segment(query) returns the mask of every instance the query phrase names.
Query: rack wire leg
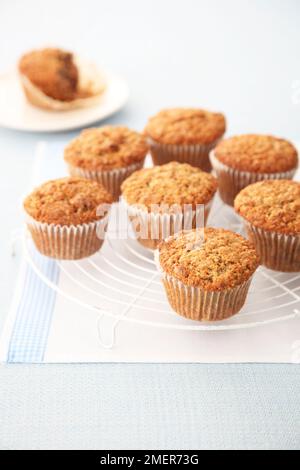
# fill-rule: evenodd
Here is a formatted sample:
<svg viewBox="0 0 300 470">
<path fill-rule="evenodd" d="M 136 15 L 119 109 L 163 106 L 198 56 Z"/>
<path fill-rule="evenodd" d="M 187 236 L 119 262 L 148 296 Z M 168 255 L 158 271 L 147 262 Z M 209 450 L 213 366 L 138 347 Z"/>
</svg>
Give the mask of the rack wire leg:
<svg viewBox="0 0 300 470">
<path fill-rule="evenodd" d="M 116 329 L 122 318 L 126 316 L 129 312 L 136 302 L 149 286 L 153 281 L 158 274 L 156 271 L 151 277 L 132 300 L 124 309 L 121 314 L 121 318 L 115 319 L 108 317 L 103 313 L 100 314 L 97 320 L 97 324 L 98 338 L 100 343 L 103 348 L 107 349 L 111 349 L 115 346 L 116 338 Z M 109 342 L 105 342 L 104 338 L 105 336 L 109 338 Z M 104 321 L 106 321 L 106 325 L 103 325 Z"/>
</svg>

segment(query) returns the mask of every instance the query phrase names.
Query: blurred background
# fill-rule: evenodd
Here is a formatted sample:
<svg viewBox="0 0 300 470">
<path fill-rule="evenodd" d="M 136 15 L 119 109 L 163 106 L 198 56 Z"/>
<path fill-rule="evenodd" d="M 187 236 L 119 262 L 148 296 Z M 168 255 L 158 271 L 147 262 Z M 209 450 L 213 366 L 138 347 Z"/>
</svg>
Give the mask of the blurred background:
<svg viewBox="0 0 300 470">
<path fill-rule="evenodd" d="M 267 132 L 300 142 L 300 2 L 296 0 L 125 0 L 53 0 L 46 2 L 35 0 L 0 0 L 0 73 L 13 66 L 22 53 L 33 48 L 51 45 L 75 51 L 128 79 L 131 93 L 128 105 L 108 122 L 123 123 L 139 130 L 143 129 L 148 116 L 167 106 L 196 106 L 224 112 L 228 121 L 228 134 L 248 132 Z M 34 148 L 40 138 L 65 144 L 76 132 L 46 135 L 28 134 L 0 129 L 1 155 L 0 197 L 2 218 L 6 223 L 2 227 L 0 243 L 1 269 L 1 320 L 9 305 L 17 267 L 10 257 L 9 245 L 12 230 L 20 226 L 19 201 L 27 187 L 32 168 Z"/>
<path fill-rule="evenodd" d="M 131 90 L 131 99 L 126 113 L 119 116 L 118 120 L 126 119 L 127 123 L 142 128 L 149 114 L 156 112 L 160 107 L 177 105 L 198 106 L 224 111 L 228 118 L 229 132 L 269 132 L 295 139 L 300 138 L 300 2 L 296 0 L 129 0 L 52 0 L 48 2 L 36 0 L 0 0 L 0 69 L 4 70 L 15 63 L 21 53 L 29 49 L 46 45 L 55 45 L 76 51 L 123 75 L 128 79 Z M 294 105 L 297 95 L 298 86 L 298 107 Z"/>
</svg>

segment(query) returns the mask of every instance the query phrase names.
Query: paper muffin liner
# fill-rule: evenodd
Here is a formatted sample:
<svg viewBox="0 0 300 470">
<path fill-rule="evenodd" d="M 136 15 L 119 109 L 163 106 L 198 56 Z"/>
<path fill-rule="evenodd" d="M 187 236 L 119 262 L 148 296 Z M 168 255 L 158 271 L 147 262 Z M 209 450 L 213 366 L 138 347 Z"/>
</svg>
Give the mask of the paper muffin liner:
<svg viewBox="0 0 300 470">
<path fill-rule="evenodd" d="M 218 188 L 221 199 L 227 204 L 233 206 L 235 198 L 240 191 L 247 186 L 253 183 L 265 180 L 284 179 L 292 179 L 296 172 L 297 168 L 285 172 L 267 173 L 258 173 L 242 171 L 231 168 L 218 160 L 212 150 L 209 155 L 210 161 L 218 179 Z"/>
<path fill-rule="evenodd" d="M 228 318 L 239 312 L 245 303 L 248 291 L 252 280 L 252 275 L 248 280 L 233 288 L 227 289 L 220 291 L 208 291 L 201 288 L 187 285 L 163 271 L 159 262 L 159 251 L 155 250 L 155 259 L 157 267 L 162 276 L 162 280 L 169 303 L 175 312 L 184 317 L 192 320 L 201 321 L 220 321 Z"/>
<path fill-rule="evenodd" d="M 272 231 L 268 231 L 257 227 L 246 221 L 245 220 L 245 225 L 248 237 L 253 243 L 263 265 L 270 269 L 283 272 L 300 272 L 300 234 L 284 234 Z"/>
<path fill-rule="evenodd" d="M 161 241 L 173 235 L 186 227 L 187 229 L 195 228 L 197 221 L 197 213 L 193 210 L 185 212 L 175 213 L 168 214 L 168 213 L 152 213 L 142 209 L 137 206 L 128 204 L 124 197 L 122 197 L 122 202 L 125 206 L 134 231 L 140 244 L 147 248 L 154 250 Z M 204 225 L 205 225 L 212 205 L 213 199 L 211 199 L 208 203 L 204 205 Z M 141 232 L 147 236 L 141 237 Z"/>
<path fill-rule="evenodd" d="M 207 172 L 211 172 L 211 164 L 209 158 L 210 151 L 215 147 L 219 140 L 219 139 L 209 144 L 185 144 L 181 145 L 173 144 L 162 144 L 148 137 L 148 142 L 150 146 L 150 151 L 154 165 L 162 165 L 172 161 L 176 161 L 182 163 L 187 163 L 195 167 L 198 167 Z"/>
<path fill-rule="evenodd" d="M 135 163 L 123 168 L 118 168 L 110 170 L 100 171 L 96 171 L 84 169 L 68 164 L 68 171 L 71 176 L 77 176 L 85 178 L 96 181 L 102 184 L 113 197 L 114 201 L 117 201 L 121 193 L 121 185 L 123 181 L 136 171 L 142 168 L 144 164 L 144 159 L 139 162 Z"/>
<path fill-rule="evenodd" d="M 85 98 L 80 98 L 67 102 L 57 100 L 49 97 L 31 83 L 26 77 L 22 76 L 21 79 L 21 83 L 26 97 L 30 103 L 36 107 L 42 108 L 46 110 L 53 111 L 65 111 L 93 106 L 99 103 L 102 98 L 102 93 L 97 95 Z"/>
<path fill-rule="evenodd" d="M 37 107 L 52 111 L 65 111 L 93 106 L 99 103 L 106 88 L 106 78 L 102 72 L 93 64 L 86 61 L 82 58 L 74 54 L 74 60 L 79 73 L 79 91 L 84 95 L 90 95 L 83 98 L 79 97 L 71 101 L 64 101 L 55 99 L 47 95 L 30 81 L 24 74 L 19 74 L 21 84 L 28 101 L 33 105 Z"/>
<path fill-rule="evenodd" d="M 35 245 L 39 252 L 44 255 L 53 258 L 64 260 L 74 260 L 84 258 L 92 255 L 100 249 L 104 241 L 104 237 L 108 222 L 108 215 L 99 220 L 94 222 L 68 226 L 44 223 L 35 220 L 26 214 L 26 223 Z"/>
</svg>

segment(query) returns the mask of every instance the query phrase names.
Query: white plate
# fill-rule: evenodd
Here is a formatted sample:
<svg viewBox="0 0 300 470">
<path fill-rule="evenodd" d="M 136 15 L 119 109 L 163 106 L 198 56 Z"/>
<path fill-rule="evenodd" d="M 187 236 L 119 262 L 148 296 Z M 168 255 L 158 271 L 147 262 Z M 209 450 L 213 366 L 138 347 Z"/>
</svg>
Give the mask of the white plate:
<svg viewBox="0 0 300 470">
<path fill-rule="evenodd" d="M 16 70 L 13 70 L 4 74 L 0 75 L 0 126 L 17 130 L 39 132 L 49 132 L 69 130 L 88 125 L 96 121 L 104 119 L 113 114 L 123 107 L 128 99 L 129 93 L 128 85 L 123 79 L 115 75 L 106 72 L 107 88 L 98 104 L 87 108 L 58 112 L 50 111 L 46 111 L 37 108 L 28 103 L 23 93 Z"/>
</svg>

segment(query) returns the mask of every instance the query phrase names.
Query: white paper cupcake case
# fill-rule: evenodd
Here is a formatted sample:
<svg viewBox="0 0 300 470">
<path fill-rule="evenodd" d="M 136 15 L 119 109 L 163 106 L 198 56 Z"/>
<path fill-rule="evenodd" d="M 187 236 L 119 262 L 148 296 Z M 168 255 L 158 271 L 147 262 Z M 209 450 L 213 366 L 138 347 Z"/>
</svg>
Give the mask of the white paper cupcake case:
<svg viewBox="0 0 300 470">
<path fill-rule="evenodd" d="M 217 159 L 214 154 L 213 149 L 209 155 L 210 161 L 218 179 L 219 187 L 218 187 L 221 198 L 227 204 L 233 206 L 234 200 L 237 194 L 244 188 L 250 184 L 265 180 L 284 179 L 292 179 L 296 172 L 297 168 L 285 172 L 269 173 L 258 173 L 242 171 L 235 169 L 229 167 Z"/>
<path fill-rule="evenodd" d="M 20 74 L 20 80 L 23 87 L 24 92 L 29 102 L 35 106 L 48 110 L 61 111 L 90 107 L 98 103 L 101 99 L 106 86 L 104 82 L 101 90 L 100 88 L 95 95 L 84 98 L 78 98 L 71 101 L 63 101 L 51 98 L 44 93 L 37 87 L 24 75 Z"/>
<path fill-rule="evenodd" d="M 97 221 L 74 226 L 58 225 L 38 222 L 26 214 L 26 223 L 36 247 L 42 255 L 58 259 L 72 260 L 84 258 L 90 256 L 100 249 L 104 241 L 104 236 L 108 222 L 108 215 Z"/>
<path fill-rule="evenodd" d="M 181 145 L 171 144 L 162 144 L 157 142 L 150 138 L 147 139 L 150 146 L 150 151 L 154 165 L 162 165 L 172 161 L 176 161 L 182 163 L 187 163 L 193 166 L 198 167 L 205 171 L 210 172 L 211 170 L 211 165 L 209 159 L 209 153 L 218 143 L 219 139 L 209 144 L 185 144 Z"/>
<path fill-rule="evenodd" d="M 164 272 L 159 263 L 159 250 L 155 250 L 155 260 L 158 270 L 161 274 L 162 280 L 169 303 L 175 312 L 184 317 L 192 320 L 203 321 L 220 321 L 230 317 L 239 312 L 245 303 L 247 295 L 253 276 L 243 283 L 233 288 L 220 291 L 207 291 L 199 287 L 187 286 L 177 279 Z"/>
<path fill-rule="evenodd" d="M 122 196 L 122 202 L 126 208 L 129 219 L 137 236 L 137 240 L 145 247 L 151 249 L 155 249 L 161 240 L 165 239 L 184 229 L 189 229 L 193 227 L 193 223 L 195 223 L 196 211 L 192 211 L 185 213 L 166 214 L 150 213 L 136 206 L 128 204 Z M 212 205 L 213 199 L 206 204 L 205 203 L 204 212 L 204 226 L 208 216 Z M 141 232 L 146 236 L 144 238 L 139 236 Z"/>
<path fill-rule="evenodd" d="M 248 236 L 255 246 L 256 250 L 260 257 L 261 263 L 270 269 L 283 272 L 300 272 L 300 234 L 284 234 L 266 230 L 256 227 L 253 225 L 246 221 L 245 224 Z"/>
<path fill-rule="evenodd" d="M 124 168 L 120 168 L 104 171 L 92 171 L 84 169 L 68 164 L 68 171 L 71 176 L 77 176 L 96 181 L 102 184 L 112 195 L 115 201 L 119 198 L 121 191 L 121 185 L 123 181 L 127 178 L 134 172 L 142 168 L 144 164 L 144 159 L 137 163 L 132 164 Z"/>
</svg>

